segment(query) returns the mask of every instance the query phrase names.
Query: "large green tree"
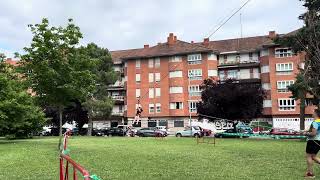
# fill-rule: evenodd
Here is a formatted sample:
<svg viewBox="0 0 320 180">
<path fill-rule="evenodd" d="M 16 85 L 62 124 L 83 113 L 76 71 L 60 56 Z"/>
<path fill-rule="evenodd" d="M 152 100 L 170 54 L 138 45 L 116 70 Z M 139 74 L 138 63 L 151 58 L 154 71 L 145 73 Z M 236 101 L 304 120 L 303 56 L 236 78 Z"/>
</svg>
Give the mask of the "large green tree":
<svg viewBox="0 0 320 180">
<path fill-rule="evenodd" d="M 307 86 L 309 91 L 316 97 L 314 98 L 320 99 L 320 75 L 319 71 L 320 67 L 320 43 L 319 39 L 320 35 L 320 0 L 299 0 L 304 2 L 304 6 L 308 9 L 305 13 L 299 16 L 299 19 L 304 21 L 305 25 L 301 28 L 285 36 L 281 36 L 275 40 L 276 43 L 284 46 L 291 47 L 295 53 L 301 53 L 305 54 L 305 67 L 303 68 L 301 73 Z"/>
<path fill-rule="evenodd" d="M 30 86 L 35 93 L 42 106 L 54 106 L 58 108 L 59 116 L 60 136 L 62 133 L 62 113 L 64 108 L 74 100 L 84 101 L 88 95 L 94 90 L 95 84 L 95 75 L 90 70 L 93 64 L 78 53 L 77 46 L 79 46 L 79 41 L 82 37 L 80 30 L 70 18 L 66 27 L 58 27 L 50 26 L 47 19 L 43 19 L 40 24 L 30 25 L 29 26 L 33 35 L 32 41 L 30 46 L 24 48 L 26 54 L 21 56 L 22 69 L 24 74 L 28 81 Z"/>
<path fill-rule="evenodd" d="M 108 95 L 107 86 L 115 82 L 118 76 L 113 70 L 113 64 L 109 50 L 99 47 L 95 43 L 91 43 L 86 46 L 80 47 L 78 50 L 79 55 L 83 58 L 89 60 L 94 64 L 91 70 L 95 77 L 95 90 L 90 94 L 86 97 L 86 101 L 83 104 L 88 113 L 88 135 L 91 135 L 92 131 L 92 122 L 93 118 L 106 118 L 110 115 L 112 110 L 113 102 Z"/>
<path fill-rule="evenodd" d="M 40 131 L 46 120 L 45 116 L 41 109 L 35 105 L 34 99 L 31 95 L 27 93 L 27 89 L 23 81 L 15 71 L 14 67 L 5 63 L 6 62 L 1 61 L 0 64 L 0 136 L 9 136 L 13 138 L 19 138 L 31 136 L 33 132 Z"/>
</svg>

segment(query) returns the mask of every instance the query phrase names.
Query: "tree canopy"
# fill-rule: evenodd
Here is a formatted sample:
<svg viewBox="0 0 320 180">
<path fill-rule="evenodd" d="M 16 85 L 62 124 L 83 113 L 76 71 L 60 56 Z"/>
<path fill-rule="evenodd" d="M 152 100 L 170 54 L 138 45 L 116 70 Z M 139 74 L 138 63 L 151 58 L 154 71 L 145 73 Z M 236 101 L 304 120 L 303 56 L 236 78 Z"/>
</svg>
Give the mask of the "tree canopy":
<svg viewBox="0 0 320 180">
<path fill-rule="evenodd" d="M 46 120 L 44 114 L 40 108 L 35 105 L 34 99 L 31 95 L 27 93 L 27 89 L 22 79 L 17 74 L 12 66 L 4 63 L 5 62 L 0 62 L 0 136 L 9 136 L 12 138 L 17 138 L 26 137 L 30 136 L 34 132 L 41 130 Z"/>
<path fill-rule="evenodd" d="M 233 120 L 249 120 L 257 117 L 262 114 L 264 93 L 260 84 L 250 83 L 239 83 L 236 81 L 230 79 L 224 82 L 215 81 L 211 79 L 205 79 L 201 87 L 203 89 L 201 98 L 202 100 L 198 105 L 198 114 L 200 117 L 204 115 L 213 117 L 226 119 Z"/>
</svg>

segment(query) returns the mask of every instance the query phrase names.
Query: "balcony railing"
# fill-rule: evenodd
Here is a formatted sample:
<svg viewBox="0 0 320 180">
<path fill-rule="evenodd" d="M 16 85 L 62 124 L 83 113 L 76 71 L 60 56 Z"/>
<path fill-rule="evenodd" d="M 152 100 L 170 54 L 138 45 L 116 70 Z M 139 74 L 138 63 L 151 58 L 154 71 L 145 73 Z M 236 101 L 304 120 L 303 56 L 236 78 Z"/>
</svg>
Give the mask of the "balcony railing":
<svg viewBox="0 0 320 180">
<path fill-rule="evenodd" d="M 219 79 L 223 81 L 229 79 L 241 80 L 252 79 L 260 79 L 260 74 L 258 73 L 250 73 L 250 77 L 249 78 L 243 77 L 239 76 L 241 75 L 233 76 L 219 76 Z"/>
<path fill-rule="evenodd" d="M 124 111 L 112 111 L 112 113 L 111 114 L 115 116 L 123 116 Z"/>
<path fill-rule="evenodd" d="M 113 87 L 123 87 L 124 86 L 124 82 L 122 81 L 117 81 L 113 84 L 108 86 Z"/>
<path fill-rule="evenodd" d="M 111 97 L 113 100 L 124 101 L 124 96 L 120 95 L 112 95 Z"/>
<path fill-rule="evenodd" d="M 240 61 L 242 60 L 227 61 L 228 60 L 221 61 L 220 59 L 219 64 L 220 65 L 232 65 L 243 64 L 258 63 L 259 63 L 259 60 L 255 59 L 251 59 L 253 60 L 246 60 Z"/>
</svg>

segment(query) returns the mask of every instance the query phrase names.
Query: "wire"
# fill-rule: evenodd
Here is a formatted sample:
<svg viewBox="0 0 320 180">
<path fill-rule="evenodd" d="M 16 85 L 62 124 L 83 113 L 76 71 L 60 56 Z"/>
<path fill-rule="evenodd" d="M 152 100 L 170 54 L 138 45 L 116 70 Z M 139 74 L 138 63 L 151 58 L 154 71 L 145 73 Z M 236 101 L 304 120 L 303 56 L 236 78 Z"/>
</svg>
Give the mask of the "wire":
<svg viewBox="0 0 320 180">
<path fill-rule="evenodd" d="M 246 5 L 251 1 L 249 0 L 248 0 L 235 12 L 226 20 L 213 32 L 206 38 L 209 38 L 214 34 L 223 26 L 236 14 Z"/>
</svg>

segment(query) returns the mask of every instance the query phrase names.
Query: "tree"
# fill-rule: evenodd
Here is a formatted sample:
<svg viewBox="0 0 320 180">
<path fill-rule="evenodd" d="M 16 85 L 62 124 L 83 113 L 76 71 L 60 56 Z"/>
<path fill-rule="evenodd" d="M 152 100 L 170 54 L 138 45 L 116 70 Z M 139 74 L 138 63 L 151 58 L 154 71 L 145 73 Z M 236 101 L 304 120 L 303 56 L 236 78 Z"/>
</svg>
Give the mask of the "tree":
<svg viewBox="0 0 320 180">
<path fill-rule="evenodd" d="M 201 87 L 203 91 L 201 96 L 202 100 L 198 105 L 198 114 L 200 117 L 203 115 L 226 119 L 233 120 L 249 120 L 253 118 L 257 117 L 262 114 L 264 93 L 262 89 L 261 85 L 252 83 L 239 83 L 236 81 L 230 79 L 224 82 L 217 82 L 211 79 L 205 79 Z"/>
<path fill-rule="evenodd" d="M 304 130 L 305 128 L 304 124 L 305 120 L 305 110 L 306 102 L 305 104 L 306 98 L 306 96 L 308 92 L 308 86 L 302 73 L 300 73 L 296 76 L 296 80 L 295 83 L 289 86 L 288 88 L 292 93 L 292 98 L 295 98 L 296 100 L 300 100 L 300 130 Z"/>
<path fill-rule="evenodd" d="M 100 48 L 95 43 L 90 43 L 85 47 L 81 47 L 78 49 L 78 53 L 81 57 L 90 61 L 94 64 L 91 70 L 94 75 L 95 73 L 95 89 L 92 93 L 87 96 L 86 100 L 83 104 L 84 108 L 88 111 L 88 135 L 91 135 L 92 131 L 92 119 L 95 118 L 108 117 L 111 113 L 113 105 L 113 102 L 108 95 L 107 86 L 114 83 L 117 78 L 117 74 L 113 70 L 113 63 L 110 54 L 107 49 Z"/>
<path fill-rule="evenodd" d="M 41 24 L 29 25 L 33 36 L 30 47 L 24 47 L 26 54 L 21 57 L 21 69 L 29 83 L 30 87 L 36 94 L 39 103 L 43 106 L 53 106 L 58 108 L 59 116 L 60 136 L 62 133 L 62 113 L 64 108 L 74 100 L 84 101 L 88 94 L 89 94 L 94 90 L 95 80 L 94 74 L 91 73 L 92 64 L 84 58 L 78 58 L 82 56 L 77 53 L 77 47 L 82 36 L 80 28 L 73 24 L 70 18 L 66 27 L 50 27 L 47 19 L 43 19 Z"/>
<path fill-rule="evenodd" d="M 309 88 L 308 90 L 314 95 L 316 99 L 320 99 L 320 75 L 319 71 L 320 67 L 320 43 L 319 39 L 320 35 L 320 0 L 299 0 L 304 1 L 304 5 L 307 9 L 307 12 L 299 16 L 299 19 L 304 21 L 305 25 L 300 29 L 285 36 L 281 36 L 275 39 L 275 43 L 284 46 L 291 47 L 294 52 L 298 53 L 305 54 L 305 66 L 302 73 L 301 73 L 304 80 Z"/>
<path fill-rule="evenodd" d="M 35 132 L 41 129 L 46 120 L 44 114 L 40 108 L 35 105 L 34 99 L 31 95 L 27 93 L 27 89 L 23 81 L 19 77 L 12 66 L 4 63 L 5 62 L 0 62 L 0 136 L 9 136 L 12 138 L 19 138 L 31 136 L 33 132 Z"/>
</svg>

